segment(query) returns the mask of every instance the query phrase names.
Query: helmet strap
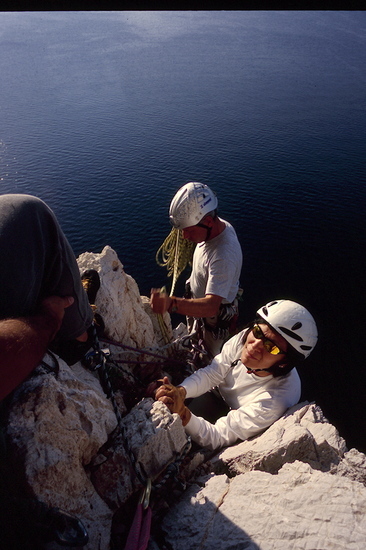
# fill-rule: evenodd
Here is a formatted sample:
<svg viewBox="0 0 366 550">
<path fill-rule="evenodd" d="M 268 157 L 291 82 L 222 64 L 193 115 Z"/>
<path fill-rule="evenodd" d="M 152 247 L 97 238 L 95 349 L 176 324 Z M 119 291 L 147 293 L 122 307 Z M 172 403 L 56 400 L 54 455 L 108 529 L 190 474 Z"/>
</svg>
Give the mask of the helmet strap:
<svg viewBox="0 0 366 550">
<path fill-rule="evenodd" d="M 206 241 L 209 240 L 211 234 L 212 228 L 212 227 L 206 225 L 201 223 L 197 223 L 196 226 L 201 227 L 205 229 L 206 229 L 207 233 L 206 239 L 205 239 Z"/>
<path fill-rule="evenodd" d="M 255 373 L 259 371 L 264 372 L 262 371 L 269 372 L 270 372 L 270 369 L 266 368 L 267 369 L 253 369 L 249 368 L 246 366 L 245 367 L 247 370 L 248 375 L 249 374 L 254 373 Z"/>
</svg>

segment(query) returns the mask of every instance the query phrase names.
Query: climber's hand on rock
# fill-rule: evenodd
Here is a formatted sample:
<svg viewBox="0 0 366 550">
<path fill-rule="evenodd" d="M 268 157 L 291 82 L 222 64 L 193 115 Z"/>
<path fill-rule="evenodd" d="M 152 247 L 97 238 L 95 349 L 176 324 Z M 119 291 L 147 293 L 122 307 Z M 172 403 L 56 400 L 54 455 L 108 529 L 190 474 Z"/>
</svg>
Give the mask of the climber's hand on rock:
<svg viewBox="0 0 366 550">
<path fill-rule="evenodd" d="M 163 396 L 168 395 L 171 397 L 171 394 L 175 388 L 175 386 L 171 384 L 169 379 L 167 376 L 163 377 L 162 382 L 156 393 L 156 399 L 158 399 Z"/>
<path fill-rule="evenodd" d="M 172 301 L 171 297 L 165 292 L 161 292 L 161 290 L 153 288 L 151 291 L 150 301 L 150 305 L 153 311 L 158 314 L 164 314 L 169 308 Z"/>
<path fill-rule="evenodd" d="M 185 407 L 184 402 L 186 394 L 186 389 L 180 386 L 176 387 L 169 383 L 168 377 L 163 378 L 164 383 L 157 389 L 155 397 L 158 400 L 166 404 L 172 413 L 177 413 L 180 415 Z"/>
<path fill-rule="evenodd" d="M 160 379 L 154 382 L 158 384 L 157 389 L 155 395 L 155 399 L 158 400 L 160 396 L 161 397 L 165 395 L 167 390 L 168 392 L 168 388 L 172 388 L 174 387 L 170 382 L 169 378 L 166 376 L 162 378 L 164 379 Z"/>
<path fill-rule="evenodd" d="M 156 380 L 152 382 L 148 385 L 146 389 L 145 394 L 146 397 L 150 397 L 156 399 L 156 391 L 166 380 L 168 384 L 170 382 L 169 381 L 168 377 L 164 377 L 164 378 Z"/>
</svg>

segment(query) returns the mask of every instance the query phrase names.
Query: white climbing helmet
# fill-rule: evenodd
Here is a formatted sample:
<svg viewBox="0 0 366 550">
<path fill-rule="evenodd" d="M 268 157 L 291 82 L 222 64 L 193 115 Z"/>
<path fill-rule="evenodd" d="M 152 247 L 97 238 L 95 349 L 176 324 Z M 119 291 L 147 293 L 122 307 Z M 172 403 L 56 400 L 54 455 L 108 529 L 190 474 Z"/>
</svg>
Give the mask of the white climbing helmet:
<svg viewBox="0 0 366 550">
<path fill-rule="evenodd" d="M 182 229 L 196 225 L 202 220 L 205 215 L 217 208 L 218 203 L 216 195 L 207 185 L 197 182 L 189 182 L 180 188 L 171 201 L 169 215 L 171 224 L 178 229 Z"/>
<path fill-rule="evenodd" d="M 256 312 L 293 347 L 305 358 L 309 356 L 311 352 L 317 343 L 318 335 L 316 324 L 314 319 L 307 309 L 297 303 L 290 300 L 278 300 L 267 303 Z"/>
</svg>

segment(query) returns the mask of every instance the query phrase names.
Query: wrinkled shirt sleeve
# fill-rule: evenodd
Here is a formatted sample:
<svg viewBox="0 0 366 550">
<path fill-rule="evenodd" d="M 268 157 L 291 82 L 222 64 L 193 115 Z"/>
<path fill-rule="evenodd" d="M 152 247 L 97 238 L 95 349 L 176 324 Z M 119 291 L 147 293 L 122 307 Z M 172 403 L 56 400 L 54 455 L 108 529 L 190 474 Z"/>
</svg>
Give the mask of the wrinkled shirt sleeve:
<svg viewBox="0 0 366 550">
<path fill-rule="evenodd" d="M 233 445 L 237 440 L 245 440 L 259 433 L 268 427 L 279 418 L 280 418 L 287 408 L 286 403 L 278 399 L 274 399 L 269 392 L 265 391 L 262 395 L 258 396 L 249 406 L 230 411 L 227 415 L 221 418 L 214 424 L 192 414 L 191 419 L 185 427 L 186 433 L 190 435 L 195 442 L 202 446 L 213 450 L 225 446 Z"/>
<path fill-rule="evenodd" d="M 231 367 L 233 354 L 231 353 L 232 347 L 225 344 L 222 349 L 221 353 L 214 358 L 210 365 L 198 370 L 186 379 L 180 385 L 184 387 L 187 393 L 186 398 L 193 398 L 199 396 L 222 383 Z M 233 337 L 240 343 L 240 334 Z"/>
<path fill-rule="evenodd" d="M 238 280 L 238 269 L 236 263 L 227 259 L 217 259 L 209 265 L 208 278 L 206 288 L 206 294 L 212 294 L 217 295 L 225 299 L 229 297 L 231 298 L 231 293 L 232 287 Z M 237 282 L 236 291 L 239 285 Z"/>
</svg>

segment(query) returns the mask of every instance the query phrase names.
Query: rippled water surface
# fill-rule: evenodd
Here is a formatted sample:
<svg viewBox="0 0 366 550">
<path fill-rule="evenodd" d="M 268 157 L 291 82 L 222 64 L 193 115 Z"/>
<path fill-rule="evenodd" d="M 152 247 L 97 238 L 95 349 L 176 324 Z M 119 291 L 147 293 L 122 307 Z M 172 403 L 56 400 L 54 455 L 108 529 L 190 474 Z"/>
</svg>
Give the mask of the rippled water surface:
<svg viewBox="0 0 366 550">
<path fill-rule="evenodd" d="M 235 225 L 244 252 L 242 322 L 250 319 L 257 308 L 273 298 L 286 297 L 299 301 L 312 311 L 319 325 L 320 341 L 306 367 L 301 368 L 305 399 L 315 399 L 351 445 L 366 451 L 364 399 L 366 378 L 365 357 L 362 347 L 365 331 L 365 184 L 366 74 L 364 69 L 366 16 L 363 12 L 196 12 L 0 13 L 0 191 L 36 194 L 54 209 L 77 255 L 85 250 L 99 252 L 107 243 L 116 250 L 127 272 L 135 278 L 143 294 L 148 294 L 150 287 L 166 284 L 165 270 L 155 264 L 155 253 L 170 229 L 167 215 L 169 203 L 177 188 L 189 180 L 204 181 L 218 193 L 220 214 Z"/>
</svg>

